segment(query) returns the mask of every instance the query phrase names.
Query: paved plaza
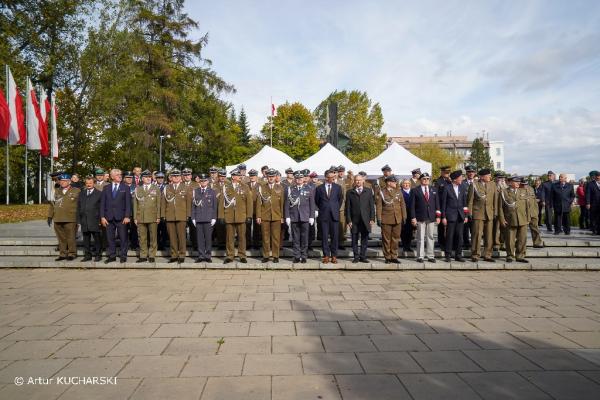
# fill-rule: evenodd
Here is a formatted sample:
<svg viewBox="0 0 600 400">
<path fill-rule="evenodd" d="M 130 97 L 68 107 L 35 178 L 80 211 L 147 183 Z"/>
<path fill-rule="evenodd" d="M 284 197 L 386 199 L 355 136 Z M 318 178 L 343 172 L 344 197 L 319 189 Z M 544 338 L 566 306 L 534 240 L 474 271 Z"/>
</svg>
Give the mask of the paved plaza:
<svg viewBox="0 0 600 400">
<path fill-rule="evenodd" d="M 600 395 L 600 272 L 584 271 L 343 271 L 2 269 L 0 277 L 0 399 L 244 399 L 598 399 Z M 116 384 L 91 384 L 87 381 L 64 382 L 67 377 L 116 377 Z M 18 377 L 24 380 L 22 385 L 15 384 Z"/>
</svg>

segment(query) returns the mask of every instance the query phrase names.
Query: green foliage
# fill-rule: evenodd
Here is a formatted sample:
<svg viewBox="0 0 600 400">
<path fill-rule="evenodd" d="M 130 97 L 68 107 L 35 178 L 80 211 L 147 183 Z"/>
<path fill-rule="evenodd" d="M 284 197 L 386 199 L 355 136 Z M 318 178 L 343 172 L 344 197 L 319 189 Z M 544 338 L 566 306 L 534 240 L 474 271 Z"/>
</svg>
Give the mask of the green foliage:
<svg viewBox="0 0 600 400">
<path fill-rule="evenodd" d="M 327 109 L 329 102 L 338 102 L 338 132 L 350 138 L 346 154 L 351 160 L 357 163 L 363 162 L 374 158 L 384 150 L 386 141 L 386 134 L 382 132 L 384 121 L 381 108 L 379 103 L 373 103 L 366 93 L 357 90 L 349 91 L 333 91 L 329 96 L 318 105 L 314 112 L 320 137 L 324 139 L 326 135 Z"/>
<path fill-rule="evenodd" d="M 268 122 L 264 124 L 261 133 L 260 142 L 263 144 L 270 144 L 271 130 L 271 120 L 272 122 L 272 129 L 273 147 L 278 149 L 284 152 L 297 161 L 301 161 L 318 151 L 319 147 L 319 140 L 317 137 L 317 129 L 314 122 L 312 113 L 303 105 L 299 102 L 291 103 L 287 102 L 278 106 L 276 116 L 270 117 Z"/>
<path fill-rule="evenodd" d="M 462 158 L 454 153 L 442 148 L 437 143 L 424 143 L 418 147 L 410 150 L 413 154 L 426 161 L 430 162 L 432 165 L 432 176 L 435 177 L 439 176 L 440 172 L 440 167 L 445 165 L 449 166 L 453 169 L 456 169 L 458 165 L 462 162 Z"/>
<path fill-rule="evenodd" d="M 245 145 L 249 144 L 250 140 L 250 131 L 249 124 L 247 118 L 247 116 L 243 107 L 242 106 L 237 123 L 241 130 L 240 135 L 240 139 L 241 143 Z"/>
<path fill-rule="evenodd" d="M 477 170 L 484 168 L 488 168 L 493 170 L 493 163 L 490 157 L 489 152 L 485 147 L 482 139 L 477 138 L 473 141 L 470 153 L 469 163 Z"/>
</svg>

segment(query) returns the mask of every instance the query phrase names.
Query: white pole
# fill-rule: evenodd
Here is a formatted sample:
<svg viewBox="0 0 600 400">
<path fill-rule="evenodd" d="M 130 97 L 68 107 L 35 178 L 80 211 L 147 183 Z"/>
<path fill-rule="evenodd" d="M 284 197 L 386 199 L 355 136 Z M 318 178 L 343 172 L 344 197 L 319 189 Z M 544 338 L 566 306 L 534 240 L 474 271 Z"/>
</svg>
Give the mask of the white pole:
<svg viewBox="0 0 600 400">
<path fill-rule="evenodd" d="M 5 178 L 6 186 L 6 205 L 8 205 L 10 201 L 10 173 L 9 175 L 10 170 L 9 165 L 9 138 L 7 135 L 6 146 L 6 180 Z M 6 100 L 8 104 L 10 102 L 8 89 L 9 87 L 9 66 L 5 64 L 6 86 L 5 84 L 6 92 Z"/>
<path fill-rule="evenodd" d="M 273 110 L 273 106 L 272 95 L 271 98 L 271 105 L 270 103 L 271 116 L 270 121 L 271 119 L 270 132 L 270 145 L 272 148 L 273 144 L 273 117 L 274 115 Z"/>
<path fill-rule="evenodd" d="M 27 204 L 28 196 L 28 181 L 27 177 L 28 173 L 28 151 L 27 153 L 28 145 L 28 116 L 29 108 L 27 104 L 26 105 L 25 129 L 26 136 L 25 147 L 25 155 L 24 178 L 24 204 Z M 26 90 L 26 102 L 27 100 L 27 96 L 30 90 L 29 83 L 29 77 L 27 77 Z"/>
<path fill-rule="evenodd" d="M 41 151 L 40 149 L 39 156 L 39 165 L 38 184 L 38 204 L 40 204 L 42 203 L 41 199 L 42 195 L 42 160 Z"/>
</svg>

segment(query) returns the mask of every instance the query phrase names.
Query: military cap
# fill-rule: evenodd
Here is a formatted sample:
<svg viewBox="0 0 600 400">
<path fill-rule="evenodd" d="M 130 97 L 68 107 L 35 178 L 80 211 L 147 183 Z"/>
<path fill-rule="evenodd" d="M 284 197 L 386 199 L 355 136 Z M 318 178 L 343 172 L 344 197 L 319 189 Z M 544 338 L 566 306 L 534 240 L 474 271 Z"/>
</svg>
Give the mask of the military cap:
<svg viewBox="0 0 600 400">
<path fill-rule="evenodd" d="M 261 172 L 269 169 L 270 168 L 266 165 L 265 165 L 261 167 Z"/>
<path fill-rule="evenodd" d="M 236 168 L 237 169 L 233 169 L 230 174 L 232 176 L 241 176 L 241 174 L 240 170 Z"/>
<path fill-rule="evenodd" d="M 63 173 L 61 172 L 52 172 L 51 174 L 50 172 L 50 177 L 55 178 L 53 177 L 57 177 Z M 590 176 L 592 176 L 591 174 L 590 172 Z"/>
<path fill-rule="evenodd" d="M 391 175 L 385 178 L 385 182 L 397 182 L 397 178 L 393 175 Z"/>
<path fill-rule="evenodd" d="M 599 172 L 597 170 L 593 170 L 589 172 L 589 176 L 591 177 L 595 177 L 599 175 Z"/>
<path fill-rule="evenodd" d="M 293 174 L 294 172 L 292 168 L 287 168 L 285 171 L 286 174 Z"/>
<path fill-rule="evenodd" d="M 310 173 L 309 176 L 310 178 L 314 178 L 318 176 L 318 174 L 314 171 Z"/>
<path fill-rule="evenodd" d="M 339 165 L 337 168 L 339 173 L 341 170 L 341 172 L 345 171 L 345 167 L 343 165 Z"/>
<path fill-rule="evenodd" d="M 71 180 L 71 175 L 67 173 L 61 173 L 63 174 L 59 175 L 59 180 Z"/>
<path fill-rule="evenodd" d="M 169 175 L 172 176 L 181 176 L 181 170 L 180 172 L 177 168 L 171 170 Z"/>
<path fill-rule="evenodd" d="M 359 170 L 358 175 L 365 177 L 367 176 L 367 173 L 364 171 L 360 171 Z"/>
<path fill-rule="evenodd" d="M 427 172 L 424 172 L 420 177 L 421 180 L 425 178 L 428 178 L 429 180 L 430 176 Z"/>
<path fill-rule="evenodd" d="M 497 172 L 495 173 L 494 174 L 494 178 L 504 178 L 507 176 L 503 173 L 501 172 Z"/>
<path fill-rule="evenodd" d="M 183 169 L 182 172 L 183 175 L 191 175 L 192 173 L 192 169 L 186 167 L 186 168 Z"/>
<path fill-rule="evenodd" d="M 202 173 L 198 175 L 200 180 L 203 181 L 210 179 L 209 178 L 209 176 L 207 174 L 203 173 Z"/>
<path fill-rule="evenodd" d="M 145 170 L 141 173 L 141 177 L 151 177 L 152 175 L 152 174 L 149 170 Z"/>
<path fill-rule="evenodd" d="M 413 174 L 421 174 L 421 172 L 420 168 L 417 168 L 413 170 L 410 172 Z"/>
<path fill-rule="evenodd" d="M 239 164 L 237 167 L 238 170 L 245 170 L 247 169 L 246 165 L 242 163 L 243 164 Z"/>
<path fill-rule="evenodd" d="M 468 165 L 465 167 L 465 171 L 468 172 L 474 172 L 476 171 L 474 167 L 472 165 Z"/>
<path fill-rule="evenodd" d="M 525 179 L 523 179 L 522 182 L 523 185 L 529 185 L 529 181 Z"/>
<path fill-rule="evenodd" d="M 155 178 L 159 179 L 157 178 L 164 178 L 165 176 L 163 172 L 162 171 L 158 171 L 157 173 L 156 171 Z"/>
<path fill-rule="evenodd" d="M 491 170 L 488 168 L 483 168 L 479 170 L 478 175 L 482 176 L 491 174 Z"/>
<path fill-rule="evenodd" d="M 337 173 L 338 171 L 338 167 L 334 166 L 332 166 L 328 169 L 331 171 Z"/>
<path fill-rule="evenodd" d="M 455 170 L 457 171 L 453 171 L 450 175 L 450 179 L 454 180 L 461 176 L 462 176 L 462 170 Z"/>
<path fill-rule="evenodd" d="M 226 176 L 227 174 L 226 170 L 224 169 L 219 169 L 218 174 L 218 176 Z"/>
<path fill-rule="evenodd" d="M 126 171 L 123 173 L 123 177 L 127 178 L 128 177 L 134 178 L 133 177 L 134 175 L 132 171 Z"/>
<path fill-rule="evenodd" d="M 294 172 L 294 178 L 303 178 L 304 176 L 302 171 L 298 171 Z"/>
<path fill-rule="evenodd" d="M 267 176 L 275 176 L 277 175 L 277 171 L 274 169 L 271 168 L 267 170 Z"/>
<path fill-rule="evenodd" d="M 100 168 L 98 168 L 94 170 L 94 174 L 97 175 L 104 175 L 106 173 L 104 169 Z"/>
<path fill-rule="evenodd" d="M 523 180 L 522 177 L 518 176 L 513 176 L 509 178 L 510 181 L 517 182 L 521 182 Z"/>
<path fill-rule="evenodd" d="M 549 170 L 547 173 L 547 175 L 555 175 L 553 171 Z"/>
<path fill-rule="evenodd" d="M 441 166 L 440 169 L 440 171 L 445 172 L 449 172 L 451 168 L 450 166 Z"/>
<path fill-rule="evenodd" d="M 281 175 L 280 171 L 276 170 L 276 176 L 281 176 Z"/>
<path fill-rule="evenodd" d="M 387 164 L 385 165 L 381 168 L 382 173 L 383 172 L 386 171 L 390 171 L 393 169 Z"/>
<path fill-rule="evenodd" d="M 212 173 L 218 173 L 218 168 L 216 166 L 212 166 L 209 168 L 209 172 Z"/>
<path fill-rule="evenodd" d="M 256 176 L 258 175 L 258 171 L 254 170 L 256 169 L 251 169 L 248 174 L 250 176 Z"/>
<path fill-rule="evenodd" d="M 304 169 L 301 171 L 302 173 L 305 177 L 309 175 L 310 174 L 310 170 L 306 169 Z"/>
</svg>

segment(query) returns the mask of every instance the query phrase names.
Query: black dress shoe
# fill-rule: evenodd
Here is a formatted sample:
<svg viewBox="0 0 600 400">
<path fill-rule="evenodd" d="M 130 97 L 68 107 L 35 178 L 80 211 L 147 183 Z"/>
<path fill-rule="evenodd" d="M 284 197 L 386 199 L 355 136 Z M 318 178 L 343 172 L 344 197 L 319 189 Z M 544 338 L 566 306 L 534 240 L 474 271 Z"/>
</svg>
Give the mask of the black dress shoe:
<svg viewBox="0 0 600 400">
<path fill-rule="evenodd" d="M 391 261 L 389 259 L 385 259 L 385 264 L 389 264 Z"/>
<path fill-rule="evenodd" d="M 180 264 L 185 262 L 185 258 L 178 258 L 178 263 L 180 263 Z"/>
<path fill-rule="evenodd" d="M 264 263 L 265 263 L 269 262 L 269 258 L 262 258 L 261 262 Z"/>
<path fill-rule="evenodd" d="M 432 263 L 436 263 L 436 262 L 435 258 L 429 258 L 428 261 Z"/>
<path fill-rule="evenodd" d="M 243 257 L 245 258 L 240 258 L 240 262 L 245 264 L 246 262 L 247 264 L 247 258 Z"/>
<path fill-rule="evenodd" d="M 451 262 L 452 258 L 451 260 L 451 257 L 445 257 L 445 262 Z"/>
<path fill-rule="evenodd" d="M 273 258 L 272 262 L 274 263 L 278 263 L 279 262 L 279 258 L 275 257 L 276 258 Z"/>
<path fill-rule="evenodd" d="M 91 255 L 87 255 L 80 261 L 85 262 L 92 260 L 92 256 Z"/>
<path fill-rule="evenodd" d="M 195 263 L 200 263 L 204 261 L 204 259 L 200 257 L 199 257 L 195 259 Z"/>
<path fill-rule="evenodd" d="M 116 261 L 116 257 L 109 257 L 105 260 L 105 264 L 112 263 L 110 262 L 114 262 Z"/>
<path fill-rule="evenodd" d="M 360 261 L 360 262 L 365 263 L 369 263 L 369 260 L 366 258 L 362 258 Z"/>
<path fill-rule="evenodd" d="M 416 262 L 422 263 L 424 261 L 423 258 L 418 258 L 417 257 Z"/>
<path fill-rule="evenodd" d="M 150 258 L 147 260 L 151 263 L 154 263 L 155 262 L 155 258 Z"/>
<path fill-rule="evenodd" d="M 358 263 L 359 262 L 359 258 L 354 258 L 352 261 L 352 263 Z"/>
<path fill-rule="evenodd" d="M 208 258 L 204 260 L 206 261 L 204 262 L 208 263 L 212 263 L 212 262 L 211 258 Z"/>
<path fill-rule="evenodd" d="M 393 259 L 391 259 L 390 262 L 395 264 L 399 264 L 401 263 L 399 259 L 395 258 Z"/>
<path fill-rule="evenodd" d="M 170 258 L 168 262 L 169 263 L 177 263 L 178 261 L 178 259 L 176 258 Z"/>
<path fill-rule="evenodd" d="M 455 261 L 463 263 L 461 262 L 465 262 L 465 259 L 462 257 L 457 257 L 456 256 Z"/>
<path fill-rule="evenodd" d="M 300 258 L 294 258 L 293 263 L 299 263 L 300 262 Z"/>
<path fill-rule="evenodd" d="M 66 260 L 67 257 L 64 257 L 60 256 L 56 258 L 55 261 L 61 261 Z"/>
<path fill-rule="evenodd" d="M 77 257 L 73 256 L 67 256 L 66 260 L 68 261 L 72 261 Z"/>
<path fill-rule="evenodd" d="M 102 261 L 101 260 L 101 256 L 99 255 L 95 257 L 94 260 L 96 262 Z"/>
<path fill-rule="evenodd" d="M 484 258 L 484 261 L 492 263 L 495 263 L 496 261 L 495 259 L 491 258 Z"/>
<path fill-rule="evenodd" d="M 544 248 L 544 245 L 535 245 L 532 247 L 537 248 Z"/>
<path fill-rule="evenodd" d="M 229 258 L 225 258 L 224 263 L 225 264 L 227 264 L 233 262 L 233 260 Z"/>
<path fill-rule="evenodd" d="M 525 259 L 516 259 L 517 262 L 524 263 L 529 263 L 529 261 Z"/>
<path fill-rule="evenodd" d="M 513 262 L 513 259 L 512 258 L 508 258 L 507 257 L 506 262 L 511 263 Z"/>
<path fill-rule="evenodd" d="M 120 259 L 120 263 L 122 264 L 127 262 L 127 258 L 123 257 L 121 258 Z"/>
<path fill-rule="evenodd" d="M 302 258 L 300 259 L 300 263 L 305 263 L 308 261 L 306 259 Z"/>
<path fill-rule="evenodd" d="M 140 263 L 147 262 L 147 258 L 139 258 L 136 262 L 136 263 Z"/>
</svg>

